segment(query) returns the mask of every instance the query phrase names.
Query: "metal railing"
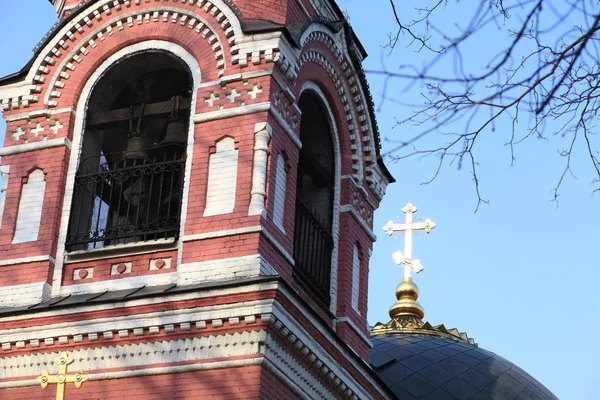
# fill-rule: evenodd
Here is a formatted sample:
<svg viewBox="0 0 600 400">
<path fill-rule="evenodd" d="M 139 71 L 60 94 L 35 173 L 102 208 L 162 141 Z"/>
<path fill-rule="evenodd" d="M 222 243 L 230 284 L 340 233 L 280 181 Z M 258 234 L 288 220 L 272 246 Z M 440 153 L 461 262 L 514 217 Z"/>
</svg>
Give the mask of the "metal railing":
<svg viewBox="0 0 600 400">
<path fill-rule="evenodd" d="M 112 163 L 96 161 L 98 166 L 96 172 L 80 174 L 75 177 L 74 190 L 69 227 L 66 243 L 67 251 L 91 249 L 108 245 L 173 237 L 178 236 L 181 205 L 181 199 L 185 161 L 179 154 L 168 153 L 141 160 L 122 159 Z"/>
<path fill-rule="evenodd" d="M 294 243 L 294 257 L 295 263 L 294 274 L 308 289 L 314 293 L 317 298 L 327 306 L 329 306 L 330 302 L 331 257 L 333 246 L 333 239 L 331 234 L 313 214 L 310 210 L 298 197 L 296 201 Z"/>
</svg>

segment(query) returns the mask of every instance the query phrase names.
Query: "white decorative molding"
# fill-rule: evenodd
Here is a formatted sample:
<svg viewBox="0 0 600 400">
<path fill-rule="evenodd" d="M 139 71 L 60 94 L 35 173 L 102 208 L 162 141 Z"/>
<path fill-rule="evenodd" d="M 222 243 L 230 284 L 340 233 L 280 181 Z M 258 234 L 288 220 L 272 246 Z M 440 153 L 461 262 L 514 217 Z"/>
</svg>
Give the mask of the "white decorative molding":
<svg viewBox="0 0 600 400">
<path fill-rule="evenodd" d="M 285 234 L 284 220 L 286 200 L 287 180 L 286 161 L 285 156 L 280 152 L 277 157 L 274 195 L 273 208 L 273 216 L 272 218 L 275 225 Z"/>
<path fill-rule="evenodd" d="M 6 194 L 7 190 L 9 181 L 9 177 L 10 165 L 2 165 L 0 168 L 0 186 L 1 184 L 0 193 L 0 227 L 1 229 L 5 206 Z"/>
<path fill-rule="evenodd" d="M 182 285 L 204 282 L 220 281 L 269 275 L 277 275 L 276 271 L 270 266 L 265 261 L 259 254 L 246 256 L 206 261 L 182 264 L 178 267 L 177 284 Z"/>
<path fill-rule="evenodd" d="M 255 137 L 254 158 L 252 173 L 252 180 L 251 199 L 248 212 L 248 215 L 261 215 L 266 218 L 265 202 L 267 194 L 266 191 L 267 166 L 269 151 L 269 145 L 272 129 L 268 122 L 255 123 L 254 133 Z"/>
<path fill-rule="evenodd" d="M 155 274 L 137 276 L 87 283 L 80 283 L 69 285 L 65 285 L 61 287 L 58 296 L 62 296 L 83 294 L 98 293 L 110 290 L 110 291 L 123 290 L 139 288 L 145 286 L 158 286 L 174 284 L 176 280 L 175 272 L 171 273 Z"/>
<path fill-rule="evenodd" d="M 45 196 L 45 191 L 46 185 L 44 172 L 40 169 L 35 169 L 28 175 L 27 182 L 22 185 L 22 191 L 18 211 L 15 231 L 12 244 L 36 241 L 38 238 L 39 230 L 41 222 L 43 205 Z"/>
<path fill-rule="evenodd" d="M 262 103 L 252 104 L 228 109 L 213 111 L 200 114 L 194 114 L 193 119 L 194 123 L 201 123 L 216 120 L 229 118 L 233 117 L 246 115 L 255 113 L 268 111 L 271 106 L 269 102 L 264 102 Z"/>
<path fill-rule="evenodd" d="M 361 263 L 358 245 L 356 243 L 353 245 L 352 266 L 352 271 L 351 294 L 351 304 L 353 309 L 360 315 L 359 305 L 360 293 L 360 285 L 361 267 Z"/>
<path fill-rule="evenodd" d="M 48 261 L 53 264 L 55 263 L 55 259 L 49 255 L 39 255 L 41 256 L 20 257 L 22 258 L 0 260 L 0 267 L 5 266 L 18 264 L 22 264 L 36 262 Z"/>
<path fill-rule="evenodd" d="M 132 262 L 123 262 L 119 263 L 113 264 L 111 266 L 111 275 L 119 275 L 128 274 L 132 272 Z"/>
<path fill-rule="evenodd" d="M 238 161 L 239 150 L 235 149 L 235 142 L 233 138 L 229 137 L 225 137 L 216 143 L 216 152 L 210 155 L 208 170 L 208 179 L 206 197 L 206 206 L 203 215 L 204 217 L 225 214 L 233 212 L 236 200 Z"/>
<path fill-rule="evenodd" d="M 102 376 L 105 369 L 133 369 L 137 367 L 150 367 L 161 364 L 162 368 L 174 368 L 176 364 L 200 363 L 204 360 L 227 357 L 243 357 L 262 356 L 271 361 L 304 392 L 312 398 L 328 400 L 336 397 L 317 375 L 334 387 L 338 388 L 346 398 L 371 398 L 367 391 L 354 383 L 354 379 L 349 372 L 339 367 L 338 363 L 319 345 L 314 342 L 311 337 L 305 338 L 270 312 L 260 312 L 259 308 L 245 308 L 244 313 L 253 309 L 255 313 L 243 317 L 245 323 L 251 325 L 256 323 L 258 313 L 261 322 L 270 324 L 279 334 L 275 335 L 263 328 L 233 332 L 202 334 L 208 323 L 215 327 L 222 326 L 223 320 L 219 318 L 194 322 L 199 313 L 179 315 L 177 311 L 168 312 L 177 319 L 186 322 L 170 323 L 168 319 L 161 318 L 160 325 L 136 328 L 140 322 L 151 323 L 151 317 L 136 319 L 129 317 L 119 317 L 122 323 L 104 323 L 111 329 L 104 332 L 88 332 L 99 326 L 79 323 L 82 328 L 87 328 L 88 334 L 72 333 L 61 335 L 58 330 L 44 340 L 46 346 L 59 346 L 83 341 L 86 337 L 91 344 L 101 337 L 105 340 L 128 337 L 132 334 L 140 336 L 147 330 L 151 334 L 179 334 L 183 331 L 189 331 L 193 323 L 197 331 L 184 338 L 176 339 L 163 338 L 159 341 L 154 341 L 112 345 L 106 342 L 101 347 L 70 349 L 70 356 L 78 361 L 78 368 L 85 370 L 88 376 Z M 49 369 L 51 361 L 59 355 L 58 351 L 12 356 L 8 353 L 1 358 L 0 368 L 3 378 L 14 380 L 2 382 L 0 388 L 28 386 L 32 380 L 19 381 L 19 378 L 34 376 L 40 373 L 39 369 Z M 40 339 L 24 339 L 12 337 L 8 343 L 2 335 L 0 339 L 4 352 L 23 347 L 27 341 L 32 348 L 39 347 Z M 238 325 L 241 317 L 229 317 L 229 325 Z M 307 367 L 298 357 L 297 350 L 311 367 Z M 216 314 L 213 310 L 212 314 L 204 313 L 204 318 Z M 65 326 L 61 330 L 74 330 Z M 264 303 L 263 309 L 269 309 L 268 305 Z M 230 311 L 237 310 L 229 304 Z M 128 323 L 129 327 L 123 327 L 123 323 Z M 161 374 L 168 372 L 161 368 Z"/>
<path fill-rule="evenodd" d="M 55 115 L 66 113 L 70 113 L 74 115 L 76 114 L 76 110 L 72 108 L 62 108 L 60 109 L 51 110 L 47 109 L 44 109 L 32 111 L 20 113 L 12 114 L 5 117 L 6 122 L 11 122 L 21 120 L 34 119 L 40 117 L 49 117 Z"/>
<path fill-rule="evenodd" d="M 46 282 L 36 282 L 34 283 L 6 286 L 0 286 L 0 308 L 19 307 L 27 306 L 39 303 L 47 299 L 50 293 L 50 285 Z"/>
<path fill-rule="evenodd" d="M 67 138 L 57 138 L 53 139 L 35 142 L 16 145 L 0 148 L 0 156 L 4 156 L 23 153 L 33 151 L 57 147 L 65 146 L 70 149 L 71 147 L 71 141 Z"/>
<path fill-rule="evenodd" d="M 252 226 L 232 229 L 224 230 L 209 232 L 198 234 L 194 234 L 183 236 L 182 241 L 184 242 L 209 239 L 214 238 L 224 237 L 237 235 L 251 233 L 260 232 L 262 229 L 262 227 L 258 225 L 256 226 Z"/>
<path fill-rule="evenodd" d="M 114 345 L 90 348 L 82 348 L 69 350 L 70 357 L 77 360 L 77 368 L 85 370 L 87 374 L 108 369 L 129 368 L 162 364 L 179 363 L 226 357 L 240 357 L 260 354 L 267 334 L 263 329 L 256 331 L 246 331 L 185 338 L 137 343 L 130 343 L 126 345 Z M 61 353 L 57 352 L 39 352 L 17 356 L 1 358 L 0 375 L 5 379 L 36 375 L 40 373 L 42 369 L 55 368 L 50 362 Z"/>
<path fill-rule="evenodd" d="M 149 270 L 152 271 L 163 270 L 172 268 L 171 267 L 171 259 L 172 258 L 169 257 L 165 258 L 159 258 L 150 260 L 149 266 Z"/>
</svg>

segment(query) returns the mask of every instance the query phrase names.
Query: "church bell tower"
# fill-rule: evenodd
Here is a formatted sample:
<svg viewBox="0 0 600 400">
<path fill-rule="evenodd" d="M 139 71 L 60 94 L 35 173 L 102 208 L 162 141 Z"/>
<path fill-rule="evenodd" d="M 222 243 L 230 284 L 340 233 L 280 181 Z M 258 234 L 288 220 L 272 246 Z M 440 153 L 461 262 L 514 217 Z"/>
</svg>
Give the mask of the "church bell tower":
<svg viewBox="0 0 600 400">
<path fill-rule="evenodd" d="M 339 7 L 331 0 L 52 0 L 60 19 L 35 49 L 33 58 L 21 71 L 0 80 L 0 105 L 7 128 L 0 167 L 3 183 L 0 212 L 0 399 L 45 399 L 56 384 L 70 393 L 68 399 L 173 398 L 293 399 L 386 398 L 389 392 L 367 364 L 371 345 L 367 323 L 368 264 L 374 240 L 373 214 L 392 178 L 382 162 L 372 102 L 360 62 L 367 56 Z M 55 361 L 84 372 L 62 382 L 54 377 Z"/>
</svg>

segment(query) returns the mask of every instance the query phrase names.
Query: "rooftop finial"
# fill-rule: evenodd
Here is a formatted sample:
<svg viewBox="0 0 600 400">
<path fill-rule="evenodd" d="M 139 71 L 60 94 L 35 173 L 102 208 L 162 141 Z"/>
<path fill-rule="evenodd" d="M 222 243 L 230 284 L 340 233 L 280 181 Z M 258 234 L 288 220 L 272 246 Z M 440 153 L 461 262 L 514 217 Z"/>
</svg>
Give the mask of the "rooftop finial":
<svg viewBox="0 0 600 400">
<path fill-rule="evenodd" d="M 405 236 L 405 241 L 404 254 L 398 251 L 393 254 L 393 258 L 398 265 L 404 264 L 404 276 L 403 280 L 396 289 L 396 294 L 397 300 L 390 309 L 390 317 L 393 319 L 403 316 L 410 318 L 417 317 L 420 321 L 424 316 L 424 310 L 417 301 L 419 293 L 417 285 L 413 283 L 411 275 L 411 269 L 418 273 L 424 269 L 418 259 L 412 260 L 412 239 L 413 235 L 416 231 L 423 230 L 428 233 L 437 226 L 429 218 L 422 222 L 413 222 L 413 215 L 418 209 L 410 202 L 401 210 L 406 214 L 405 223 L 395 224 L 390 220 L 383 228 L 390 236 L 395 232 L 404 232 Z"/>
</svg>

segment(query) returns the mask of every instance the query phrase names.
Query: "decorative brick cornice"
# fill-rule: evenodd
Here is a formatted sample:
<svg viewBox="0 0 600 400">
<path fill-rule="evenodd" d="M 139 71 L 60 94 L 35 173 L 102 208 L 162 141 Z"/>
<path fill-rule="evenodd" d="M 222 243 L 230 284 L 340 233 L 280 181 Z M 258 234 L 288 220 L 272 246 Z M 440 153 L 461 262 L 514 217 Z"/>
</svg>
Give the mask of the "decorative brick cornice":
<svg viewBox="0 0 600 400">
<path fill-rule="evenodd" d="M 130 327 L 125 329 L 112 329 L 100 332 L 69 334 L 69 328 L 63 328 L 65 333 L 42 339 L 17 340 L 2 343 L 0 375 L 5 379 L 14 378 L 14 382 L 0 383 L 0 387 L 21 386 L 14 384 L 21 378 L 35 375 L 48 366 L 58 353 L 68 348 L 73 358 L 78 360 L 78 367 L 89 373 L 110 369 L 151 367 L 156 364 L 190 362 L 262 354 L 274 363 L 305 392 L 316 398 L 328 399 L 334 398 L 328 384 L 337 389 L 344 397 L 349 399 L 368 398 L 346 372 L 342 373 L 340 366 L 333 363 L 311 345 L 299 339 L 300 335 L 271 313 L 247 314 L 236 317 L 197 320 L 193 319 L 183 322 Z M 295 351 L 299 352 L 304 362 L 300 362 Z M 276 334 L 270 334 L 267 325 Z M 320 375 L 320 379 L 315 379 L 314 374 Z M 328 382 L 327 386 L 320 382 Z"/>
<path fill-rule="evenodd" d="M 68 23 L 60 28 L 60 23 L 49 35 L 53 36 L 40 51 L 27 76 L 26 82 L 11 86 L 0 93 L 0 108 L 4 110 L 25 108 L 39 101 L 39 95 L 46 86 L 45 107 L 56 107 L 69 77 L 86 55 L 109 36 L 117 34 L 126 26 L 130 28 L 151 23 L 161 23 L 178 24 L 185 26 L 209 42 L 215 55 L 219 76 L 223 75 L 225 60 L 222 40 L 226 40 L 231 56 L 237 55 L 236 36 L 242 33 L 235 14 L 220 0 L 211 2 L 203 0 L 184 0 L 177 2 L 162 0 L 165 5 L 156 6 L 154 3 L 149 6 L 139 0 L 102 0 L 76 11 L 77 15 L 71 17 Z M 62 54 L 71 47 L 74 47 L 63 61 Z M 51 82 L 47 83 L 48 77 L 53 77 Z M 230 20 L 228 15 L 234 17 L 235 21 Z M 84 34 L 86 38 L 76 38 Z"/>
</svg>

